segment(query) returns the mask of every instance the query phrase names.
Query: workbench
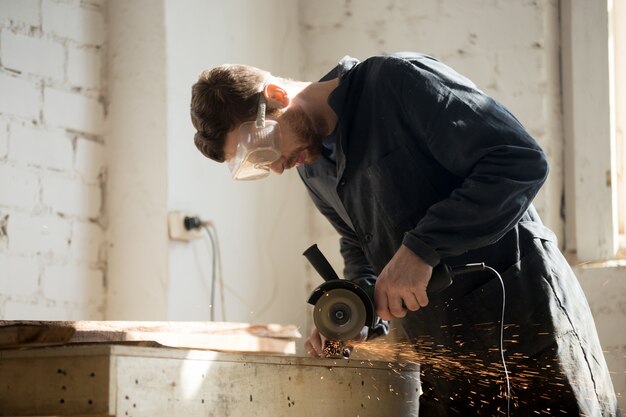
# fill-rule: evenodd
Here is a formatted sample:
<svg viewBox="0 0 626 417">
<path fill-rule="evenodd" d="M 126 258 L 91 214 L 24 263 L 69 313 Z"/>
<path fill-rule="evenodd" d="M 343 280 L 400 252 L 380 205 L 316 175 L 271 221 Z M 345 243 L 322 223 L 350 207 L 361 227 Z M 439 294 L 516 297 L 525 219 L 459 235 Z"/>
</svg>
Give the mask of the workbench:
<svg viewBox="0 0 626 417">
<path fill-rule="evenodd" d="M 416 366 L 380 361 L 311 358 L 248 353 L 236 353 L 162 347 L 148 347 L 119 344 L 75 344 L 77 345 L 0 350 L 0 416 L 41 416 L 192 417 L 196 416 L 221 417 L 243 416 L 266 417 L 292 416 L 297 417 L 345 417 L 418 416 L 419 370 Z"/>
</svg>

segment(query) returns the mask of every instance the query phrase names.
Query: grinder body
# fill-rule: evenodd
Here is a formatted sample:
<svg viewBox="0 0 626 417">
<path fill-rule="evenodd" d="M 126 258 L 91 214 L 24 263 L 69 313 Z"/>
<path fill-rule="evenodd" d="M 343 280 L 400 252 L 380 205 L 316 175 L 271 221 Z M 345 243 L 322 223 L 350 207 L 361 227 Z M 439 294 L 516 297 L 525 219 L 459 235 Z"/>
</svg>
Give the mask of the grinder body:
<svg viewBox="0 0 626 417">
<path fill-rule="evenodd" d="M 314 290 L 308 299 L 308 303 L 314 305 L 313 317 L 317 330 L 329 340 L 338 341 L 347 341 L 356 338 L 364 326 L 372 327 L 376 321 L 374 298 L 375 284 L 359 284 L 355 282 L 339 278 L 317 246 L 313 245 L 303 253 L 325 281 Z M 433 270 L 427 289 L 427 295 L 433 295 L 447 288 L 452 282 L 453 270 L 445 264 L 438 264 Z"/>
</svg>

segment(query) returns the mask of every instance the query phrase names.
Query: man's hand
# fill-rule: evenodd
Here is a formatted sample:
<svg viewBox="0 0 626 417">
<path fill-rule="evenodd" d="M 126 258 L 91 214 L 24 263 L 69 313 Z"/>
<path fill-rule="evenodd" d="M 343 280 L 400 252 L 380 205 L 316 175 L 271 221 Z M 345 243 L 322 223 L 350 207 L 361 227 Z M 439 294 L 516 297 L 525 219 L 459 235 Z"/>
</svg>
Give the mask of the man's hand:
<svg viewBox="0 0 626 417">
<path fill-rule="evenodd" d="M 307 356 L 320 357 L 325 357 L 324 352 L 324 347 L 326 340 L 326 338 L 320 334 L 316 327 L 311 333 L 311 334 L 305 342 L 304 346 Z M 367 338 L 369 328 L 366 325 L 361 331 L 359 335 L 354 339 L 346 343 L 346 348 L 351 352 L 355 343 L 359 343 L 365 341 Z"/>
<path fill-rule="evenodd" d="M 325 337 L 322 336 L 316 328 L 314 328 L 310 335 L 305 342 L 304 346 L 307 356 L 314 356 L 318 357 L 322 355 L 324 342 L 325 342 Z"/>
<path fill-rule="evenodd" d="M 432 267 L 404 245 L 402 245 L 377 278 L 375 289 L 375 299 L 376 311 L 380 318 L 387 320 L 405 317 L 407 310 L 416 311 L 420 308 L 428 305 L 428 299 L 426 289 L 432 274 Z"/>
</svg>

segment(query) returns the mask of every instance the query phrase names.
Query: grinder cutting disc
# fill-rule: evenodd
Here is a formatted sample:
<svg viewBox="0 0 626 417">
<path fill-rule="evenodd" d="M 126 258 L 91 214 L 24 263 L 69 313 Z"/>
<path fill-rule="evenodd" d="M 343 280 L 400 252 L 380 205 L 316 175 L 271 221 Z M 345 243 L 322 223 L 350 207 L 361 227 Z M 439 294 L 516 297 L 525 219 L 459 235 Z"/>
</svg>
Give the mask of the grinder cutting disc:
<svg viewBox="0 0 626 417">
<path fill-rule="evenodd" d="M 359 335 L 366 322 L 366 308 L 359 296 L 353 292 L 342 288 L 338 288 L 329 291 L 323 294 L 316 303 L 313 314 L 314 322 L 319 332 L 328 339 L 333 340 L 344 341 L 352 339 Z"/>
</svg>

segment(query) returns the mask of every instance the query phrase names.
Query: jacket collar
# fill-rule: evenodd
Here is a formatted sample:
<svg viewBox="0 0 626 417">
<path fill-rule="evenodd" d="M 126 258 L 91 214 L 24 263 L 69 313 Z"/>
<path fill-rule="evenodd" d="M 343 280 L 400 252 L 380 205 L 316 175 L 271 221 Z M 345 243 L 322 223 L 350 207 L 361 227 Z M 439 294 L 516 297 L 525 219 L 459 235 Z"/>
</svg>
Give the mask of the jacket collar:
<svg viewBox="0 0 626 417">
<path fill-rule="evenodd" d="M 338 65 L 325 75 L 320 81 L 327 81 L 335 78 L 339 78 L 339 86 L 329 95 L 328 102 L 338 116 L 340 118 L 342 111 L 344 102 L 344 98 L 346 94 L 347 86 L 344 82 L 345 77 L 352 68 L 360 62 L 357 59 L 346 55 L 339 61 Z"/>
<path fill-rule="evenodd" d="M 309 178 L 319 176 L 336 176 L 337 181 L 341 178 L 345 169 L 346 160 L 344 151 L 348 134 L 347 126 L 340 123 L 337 136 L 336 161 L 336 165 L 333 170 L 329 165 L 330 161 L 323 160 L 321 156 L 315 163 L 298 168 L 300 173 Z M 326 81 L 339 78 L 339 84 L 331 93 L 328 99 L 328 103 L 336 114 L 339 121 L 343 112 L 343 108 L 349 86 L 349 82 L 345 82 L 346 76 L 360 61 L 350 56 L 344 56 L 335 67 L 318 81 Z"/>
</svg>

